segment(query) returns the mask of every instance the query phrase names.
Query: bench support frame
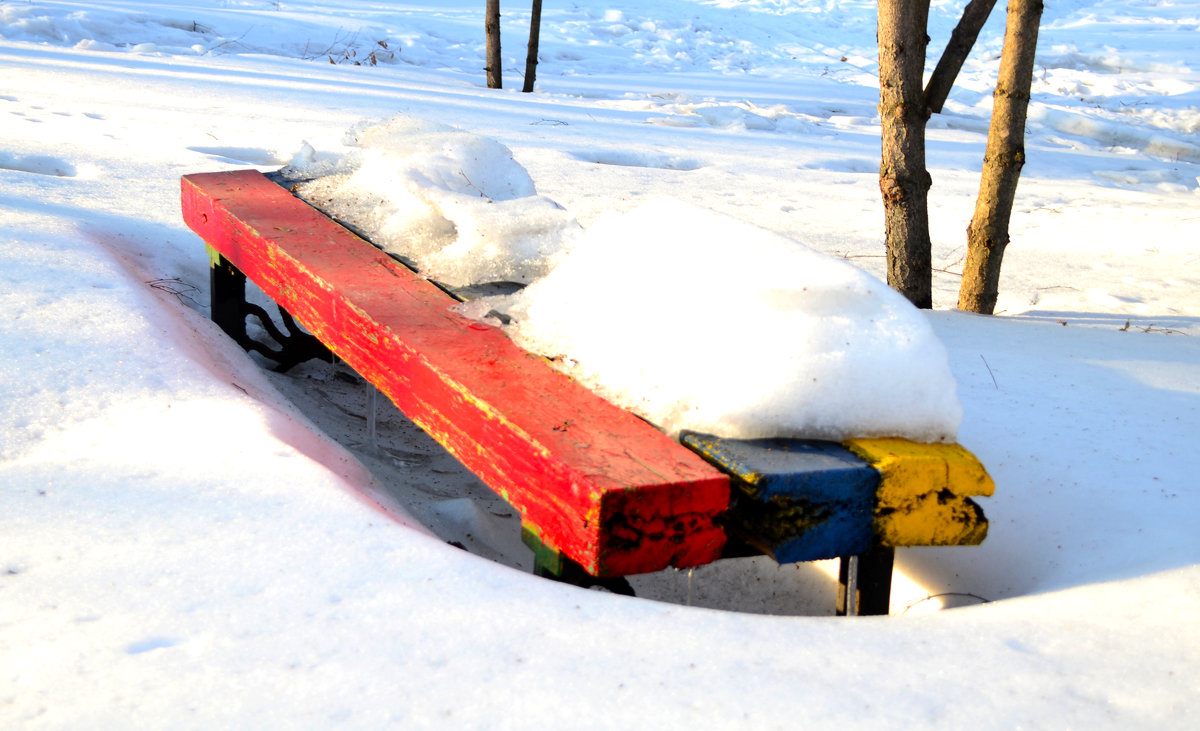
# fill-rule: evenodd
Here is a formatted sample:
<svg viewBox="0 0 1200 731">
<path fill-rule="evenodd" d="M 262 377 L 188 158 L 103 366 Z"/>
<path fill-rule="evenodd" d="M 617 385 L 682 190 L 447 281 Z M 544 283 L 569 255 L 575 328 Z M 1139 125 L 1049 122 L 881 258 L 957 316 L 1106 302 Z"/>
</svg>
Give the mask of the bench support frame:
<svg viewBox="0 0 1200 731">
<path fill-rule="evenodd" d="M 246 276 L 227 260 L 210 247 L 210 291 L 211 319 L 245 350 L 256 353 L 274 362 L 275 372 L 285 372 L 296 365 L 310 359 L 332 360 L 333 354 L 318 339 L 299 328 L 292 317 L 282 306 L 277 307 L 285 332 L 276 326 L 265 309 L 249 302 L 246 297 Z M 253 316 L 277 346 L 273 348 L 269 345 L 250 337 L 246 321 Z"/>
<path fill-rule="evenodd" d="M 841 616 L 862 616 L 887 615 L 889 610 L 892 575 L 896 550 L 892 547 L 874 546 L 864 554 L 840 558 L 836 615 Z"/>
</svg>

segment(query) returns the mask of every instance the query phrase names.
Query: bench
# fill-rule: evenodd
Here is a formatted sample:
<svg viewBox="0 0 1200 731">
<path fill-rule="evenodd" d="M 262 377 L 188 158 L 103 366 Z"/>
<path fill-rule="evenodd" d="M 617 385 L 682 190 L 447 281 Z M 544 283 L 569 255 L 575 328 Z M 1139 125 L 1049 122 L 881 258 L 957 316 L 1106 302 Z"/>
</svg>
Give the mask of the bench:
<svg viewBox="0 0 1200 731">
<path fill-rule="evenodd" d="M 453 312 L 456 297 L 315 209 L 260 172 L 245 170 L 187 175 L 180 181 L 185 223 L 205 241 L 210 256 L 212 319 L 245 349 L 257 351 L 284 369 L 309 358 L 335 356 L 347 363 L 521 514 L 523 540 L 533 549 L 537 574 L 585 586 L 598 585 L 629 594 L 626 575 L 698 566 L 726 557 L 766 553 L 782 563 L 841 557 L 838 614 L 887 614 L 894 547 L 918 545 L 972 545 L 985 539 L 988 522 L 972 497 L 991 494 L 993 486 L 979 462 L 958 445 L 926 445 L 899 439 L 859 439 L 840 444 L 803 440 L 732 440 L 685 432 L 677 442 L 634 415 L 614 406 L 516 345 L 499 329 Z M 246 301 L 247 278 L 279 306 L 282 328 L 274 325 L 266 311 Z M 247 319 L 257 319 L 276 346 L 251 338 Z"/>
</svg>

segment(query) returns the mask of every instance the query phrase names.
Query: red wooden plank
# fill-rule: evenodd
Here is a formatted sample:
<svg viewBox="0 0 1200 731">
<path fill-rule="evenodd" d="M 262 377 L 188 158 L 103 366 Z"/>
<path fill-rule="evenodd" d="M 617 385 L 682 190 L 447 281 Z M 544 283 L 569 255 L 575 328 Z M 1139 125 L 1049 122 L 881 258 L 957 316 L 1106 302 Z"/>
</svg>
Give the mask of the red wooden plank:
<svg viewBox="0 0 1200 731">
<path fill-rule="evenodd" d="M 547 545 L 562 551 L 597 576 L 615 576 L 709 563 L 718 558 L 726 536 L 712 518 L 728 506 L 729 479 L 642 420 L 610 404 L 514 344 L 499 330 L 449 311 L 453 301 L 441 291 L 254 170 L 187 175 L 182 180 L 183 215 L 187 224 L 330 348 L 389 397 L 404 412 L 517 509 Z"/>
</svg>

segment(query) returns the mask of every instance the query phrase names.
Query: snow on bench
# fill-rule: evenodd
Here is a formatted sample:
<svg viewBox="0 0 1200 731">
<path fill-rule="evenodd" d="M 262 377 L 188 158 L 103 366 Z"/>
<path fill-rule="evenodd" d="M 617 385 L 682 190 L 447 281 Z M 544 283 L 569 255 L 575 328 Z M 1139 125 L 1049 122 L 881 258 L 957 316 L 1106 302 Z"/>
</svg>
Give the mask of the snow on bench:
<svg viewBox="0 0 1200 731">
<path fill-rule="evenodd" d="M 458 300 L 255 170 L 186 175 L 181 182 L 184 221 L 205 241 L 211 255 L 213 319 L 238 342 L 286 366 L 331 351 L 384 393 L 410 418 L 521 513 L 525 541 L 534 549 L 538 574 L 622 590 L 621 577 L 670 567 L 685 568 L 757 550 L 784 562 L 843 557 L 838 612 L 848 614 L 886 613 L 894 546 L 978 544 L 986 536 L 987 520 L 970 497 L 991 494 L 993 485 L 980 464 L 957 444 L 922 444 L 902 439 L 848 439 L 844 443 L 810 440 L 732 440 L 685 432 L 677 442 L 639 417 L 613 405 L 516 344 L 499 329 L 452 310 Z M 265 313 L 244 300 L 247 277 L 280 306 L 288 333 L 276 329 Z M 257 317 L 280 347 L 271 350 L 247 336 L 246 317 Z"/>
</svg>

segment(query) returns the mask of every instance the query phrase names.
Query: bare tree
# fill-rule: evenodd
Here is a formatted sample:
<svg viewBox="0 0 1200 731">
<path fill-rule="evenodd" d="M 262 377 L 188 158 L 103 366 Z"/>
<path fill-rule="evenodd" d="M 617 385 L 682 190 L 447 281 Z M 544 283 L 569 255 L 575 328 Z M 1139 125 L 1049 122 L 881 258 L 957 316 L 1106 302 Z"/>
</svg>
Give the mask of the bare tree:
<svg viewBox="0 0 1200 731">
<path fill-rule="evenodd" d="M 973 217 L 968 229 L 968 251 L 958 303 L 959 309 L 992 315 L 997 300 L 1000 270 L 1004 251 L 1009 241 L 1009 224 L 1020 174 L 1025 160 L 1024 137 L 1039 26 L 1043 8 L 1043 0 L 1009 0 L 1006 29 L 979 192 Z"/>
<path fill-rule="evenodd" d="M 499 0 L 487 0 L 485 14 L 486 52 L 486 58 L 487 87 L 497 89 L 502 88 L 502 67 L 500 33 L 500 15 Z"/>
<path fill-rule="evenodd" d="M 925 103 L 931 113 L 941 113 L 945 101 L 960 70 L 997 0 L 971 0 L 966 7 L 960 20 L 952 32 L 951 36 L 925 89 Z"/>
<path fill-rule="evenodd" d="M 878 32 L 882 153 L 879 182 L 884 205 L 888 284 L 921 308 L 932 308 L 932 269 L 927 200 L 931 181 L 925 163 L 925 125 L 928 115 L 922 86 L 926 52 L 929 0 L 878 0 Z"/>
<path fill-rule="evenodd" d="M 540 32 L 540 24 L 542 5 L 542 0 L 533 0 L 531 11 L 530 30 L 523 88 L 522 91 L 527 93 L 533 91 L 536 77 L 536 69 L 538 62 L 538 52 Z"/>
<path fill-rule="evenodd" d="M 997 0 L 970 0 L 922 94 L 920 86 L 926 58 L 929 0 L 878 0 L 878 28 L 882 153 L 879 179 L 885 214 L 888 283 L 920 308 L 932 307 L 932 270 L 928 215 L 928 191 L 931 185 L 925 159 L 925 127 L 930 114 L 941 111 L 955 78 Z M 1024 154 L 1023 140 L 1042 0 L 1010 0 L 1008 21 L 979 196 L 968 236 L 968 255 L 958 307 L 989 314 L 994 310 L 1001 259 L 1008 240 L 1008 225 Z"/>
</svg>

